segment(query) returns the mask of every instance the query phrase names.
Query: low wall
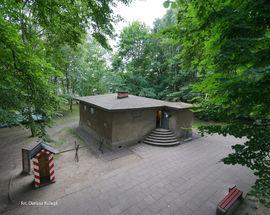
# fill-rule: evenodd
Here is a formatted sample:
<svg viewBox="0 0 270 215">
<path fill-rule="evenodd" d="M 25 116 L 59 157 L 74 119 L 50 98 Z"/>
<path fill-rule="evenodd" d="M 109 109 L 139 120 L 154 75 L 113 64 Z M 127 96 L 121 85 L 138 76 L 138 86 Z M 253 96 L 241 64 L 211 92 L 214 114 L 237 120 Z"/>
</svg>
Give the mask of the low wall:
<svg viewBox="0 0 270 215">
<path fill-rule="evenodd" d="M 183 128 L 191 128 L 192 126 L 193 118 L 193 114 L 191 110 L 187 109 L 182 109 L 180 110 L 166 110 L 166 112 L 170 115 L 169 124 L 169 129 L 173 131 L 175 133 L 176 137 L 180 138 L 185 136 L 187 130 Z"/>
</svg>

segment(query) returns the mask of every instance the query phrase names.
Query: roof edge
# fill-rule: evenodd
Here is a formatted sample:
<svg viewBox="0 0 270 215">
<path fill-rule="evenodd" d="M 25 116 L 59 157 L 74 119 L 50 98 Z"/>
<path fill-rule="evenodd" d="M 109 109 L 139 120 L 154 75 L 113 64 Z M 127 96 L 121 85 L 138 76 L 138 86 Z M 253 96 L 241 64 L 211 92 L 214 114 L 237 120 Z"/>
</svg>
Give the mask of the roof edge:
<svg viewBox="0 0 270 215">
<path fill-rule="evenodd" d="M 106 108 L 106 107 L 95 104 L 87 101 L 81 97 L 74 97 L 73 99 L 86 104 L 90 105 L 94 107 L 99 108 L 106 111 L 113 112 L 123 111 L 138 110 L 149 109 L 166 108 L 176 110 L 189 109 L 193 108 L 193 104 L 182 102 L 174 102 L 161 100 L 152 98 L 144 97 L 142 98 L 145 98 L 159 101 L 161 104 L 160 106 L 146 107 L 127 108 L 111 109 Z M 181 105 L 180 103 L 187 107 L 178 107 L 175 105 Z M 135 95 L 131 95 L 130 93 L 130 96 L 134 96 Z M 135 96 L 136 97 L 141 97 L 139 96 Z M 116 93 L 111 93 L 114 94 Z M 86 95 L 85 97 L 87 97 Z"/>
</svg>

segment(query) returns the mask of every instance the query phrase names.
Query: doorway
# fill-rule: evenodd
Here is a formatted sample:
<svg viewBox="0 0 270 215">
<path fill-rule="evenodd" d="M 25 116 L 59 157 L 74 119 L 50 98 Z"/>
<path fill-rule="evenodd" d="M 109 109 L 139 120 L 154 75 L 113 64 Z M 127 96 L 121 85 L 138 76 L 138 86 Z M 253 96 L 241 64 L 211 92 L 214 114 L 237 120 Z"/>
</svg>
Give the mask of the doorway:
<svg viewBox="0 0 270 215">
<path fill-rule="evenodd" d="M 161 121 L 162 111 L 158 110 L 157 112 L 156 110 L 156 128 L 161 128 Z"/>
<path fill-rule="evenodd" d="M 43 153 L 45 154 L 41 154 L 41 156 L 39 158 L 39 166 L 40 182 L 41 184 L 45 184 L 50 182 L 50 177 L 49 164 L 49 160 L 47 154 Z"/>
<path fill-rule="evenodd" d="M 158 110 L 157 112 L 156 110 L 156 128 L 160 128 L 169 129 L 169 114 L 165 111 Z"/>
<path fill-rule="evenodd" d="M 169 114 L 167 112 L 163 111 L 162 111 L 161 126 L 161 128 L 168 129 L 169 129 Z"/>
</svg>

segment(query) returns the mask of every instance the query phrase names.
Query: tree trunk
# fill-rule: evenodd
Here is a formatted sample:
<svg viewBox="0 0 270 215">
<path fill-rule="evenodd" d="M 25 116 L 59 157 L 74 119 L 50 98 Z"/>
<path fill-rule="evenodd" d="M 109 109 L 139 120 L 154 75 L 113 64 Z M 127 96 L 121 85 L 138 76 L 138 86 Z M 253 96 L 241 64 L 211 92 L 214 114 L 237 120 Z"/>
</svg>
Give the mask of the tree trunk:
<svg viewBox="0 0 270 215">
<path fill-rule="evenodd" d="M 58 87 L 57 86 L 58 78 L 56 76 L 53 78 L 53 82 L 55 87 L 55 94 L 58 95 Z"/>
<path fill-rule="evenodd" d="M 70 92 L 69 80 L 67 68 L 66 70 L 66 74 L 65 72 L 66 80 L 66 94 L 69 94 Z"/>
<path fill-rule="evenodd" d="M 31 137 L 35 137 L 36 135 L 36 130 L 34 126 L 32 125 L 30 125 Z"/>
<path fill-rule="evenodd" d="M 27 122 L 29 125 L 29 127 L 31 131 L 31 137 L 37 136 L 36 135 L 36 130 L 35 123 L 33 119 L 31 109 L 29 108 L 27 116 Z"/>
<path fill-rule="evenodd" d="M 69 101 L 69 108 L 72 113 L 73 110 L 73 100 L 70 96 Z"/>
</svg>

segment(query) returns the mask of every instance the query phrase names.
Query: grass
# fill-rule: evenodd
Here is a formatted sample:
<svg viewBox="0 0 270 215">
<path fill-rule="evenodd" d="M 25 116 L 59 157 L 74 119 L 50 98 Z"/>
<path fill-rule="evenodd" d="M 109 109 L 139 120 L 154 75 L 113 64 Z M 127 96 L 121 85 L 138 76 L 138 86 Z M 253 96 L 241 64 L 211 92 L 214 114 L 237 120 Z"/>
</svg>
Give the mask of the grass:
<svg viewBox="0 0 270 215">
<path fill-rule="evenodd" d="M 63 146 L 65 142 L 62 138 L 61 140 L 57 141 L 54 142 L 54 147 L 58 149 L 61 148 L 62 144 Z"/>
<path fill-rule="evenodd" d="M 85 145 L 85 143 L 84 139 L 80 136 L 78 134 L 74 129 L 69 129 L 71 134 L 75 137 L 76 137 L 77 141 L 78 139 L 79 144 Z"/>
<path fill-rule="evenodd" d="M 61 154 L 55 154 L 54 157 L 55 160 L 59 159 L 61 156 Z"/>
<path fill-rule="evenodd" d="M 72 143 L 73 144 L 73 141 L 76 141 L 80 146 L 85 145 L 85 143 L 83 139 L 76 133 L 76 131 L 71 128 L 64 128 L 58 133 L 56 137 L 57 139 L 55 142 L 54 140 L 52 146 L 60 151 L 61 151 L 61 147 L 65 145 L 66 144 L 71 146 L 69 148 L 75 147 L 72 145 L 69 145 Z M 55 155 L 55 159 L 59 159 L 60 158 L 62 154 L 60 153 Z"/>
<path fill-rule="evenodd" d="M 68 121 L 77 120 L 79 119 L 79 105 L 77 104 L 73 104 L 73 110 L 71 111 L 68 109 L 64 109 L 64 110 L 65 111 L 59 112 L 64 116 L 55 116 L 53 120 L 52 126 L 60 125 L 61 124 Z M 63 109 L 63 107 L 62 109 L 61 107 L 62 111 Z"/>
<path fill-rule="evenodd" d="M 71 129 L 68 128 L 65 128 L 61 129 L 58 133 L 57 132 L 54 136 L 51 142 L 54 147 L 58 149 L 59 149 L 67 142 L 66 139 L 69 139 L 69 134 L 70 134 L 69 130 Z"/>
<path fill-rule="evenodd" d="M 195 118 L 192 125 L 192 128 L 197 129 L 202 126 L 217 125 L 222 125 L 222 123 L 220 123 L 212 121 L 206 121 Z"/>
</svg>

